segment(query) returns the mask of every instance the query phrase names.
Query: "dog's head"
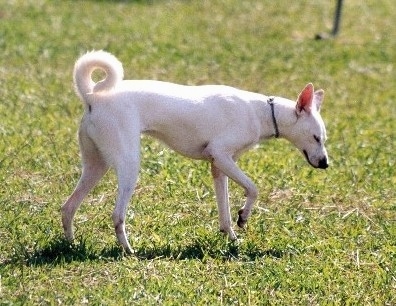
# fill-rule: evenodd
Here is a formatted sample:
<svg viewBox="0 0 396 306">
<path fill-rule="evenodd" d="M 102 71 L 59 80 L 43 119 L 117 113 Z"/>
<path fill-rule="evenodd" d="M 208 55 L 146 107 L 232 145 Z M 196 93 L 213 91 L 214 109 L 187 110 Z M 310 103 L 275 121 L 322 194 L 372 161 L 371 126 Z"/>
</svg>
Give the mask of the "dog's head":
<svg viewBox="0 0 396 306">
<path fill-rule="evenodd" d="M 316 168 L 326 169 L 328 166 L 328 155 L 324 144 L 327 138 L 325 126 L 320 114 L 320 109 L 324 96 L 324 91 L 320 90 L 314 91 L 314 88 L 312 84 L 307 84 L 305 88 L 301 91 L 297 100 L 296 109 L 297 120 L 294 127 L 293 137 L 290 139 L 299 150 L 303 153 L 310 165 Z"/>
</svg>

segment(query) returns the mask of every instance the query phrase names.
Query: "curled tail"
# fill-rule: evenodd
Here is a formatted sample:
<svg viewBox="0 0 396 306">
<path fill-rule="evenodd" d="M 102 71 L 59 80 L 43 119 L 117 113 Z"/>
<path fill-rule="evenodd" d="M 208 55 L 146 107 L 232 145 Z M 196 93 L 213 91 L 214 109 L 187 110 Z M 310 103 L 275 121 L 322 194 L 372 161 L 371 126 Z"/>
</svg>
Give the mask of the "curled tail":
<svg viewBox="0 0 396 306">
<path fill-rule="evenodd" d="M 74 76 L 74 83 L 76 92 L 80 98 L 84 101 L 87 99 L 90 94 L 111 90 L 115 85 L 123 79 L 123 68 L 121 62 L 113 55 L 104 51 L 93 51 L 87 53 L 79 58 L 75 64 L 73 78 Z M 106 78 L 96 83 L 93 81 L 91 75 L 95 69 L 102 69 L 106 74 Z"/>
</svg>

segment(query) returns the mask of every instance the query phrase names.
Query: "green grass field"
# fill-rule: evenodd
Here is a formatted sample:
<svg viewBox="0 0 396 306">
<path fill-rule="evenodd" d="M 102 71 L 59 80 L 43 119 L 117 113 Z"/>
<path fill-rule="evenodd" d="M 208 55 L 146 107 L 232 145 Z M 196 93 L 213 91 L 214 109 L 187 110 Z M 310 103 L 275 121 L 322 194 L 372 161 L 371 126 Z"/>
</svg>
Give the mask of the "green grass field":
<svg viewBox="0 0 396 306">
<path fill-rule="evenodd" d="M 121 305 L 125 304 L 148 305 L 396 305 L 396 173 L 395 169 L 396 93 L 396 48 L 394 0 L 362 1 L 345 1 L 340 35 L 336 39 L 315 41 L 315 33 L 331 31 L 335 1 L 242 1 L 238 0 L 186 1 L 84 1 L 4 0 L 0 5 L 0 305 Z M 312 169 L 297 150 L 284 140 L 270 140 L 244 155 L 238 163 L 257 185 L 261 193 L 246 230 L 238 230 L 240 243 L 231 243 L 218 232 L 217 212 L 208 163 L 184 159 L 152 139 L 143 138 L 141 172 L 137 189 L 129 209 L 127 227 L 136 256 L 127 257 L 117 245 L 111 218 L 117 187 L 114 173 L 110 172 L 84 202 L 75 219 L 77 239 L 73 245 L 64 241 L 60 219 L 60 207 L 75 186 L 81 171 L 76 133 L 83 107 L 73 91 L 72 72 L 74 62 L 82 53 L 93 49 L 104 49 L 116 55 L 124 65 L 126 77 L 132 79 L 156 79 L 188 84 L 225 84 L 245 89 L 294 99 L 308 81 L 326 91 L 322 114 L 327 126 L 331 167 L 325 171 Z M 244 201 L 243 191 L 232 182 L 230 188 L 233 217 Z"/>
</svg>

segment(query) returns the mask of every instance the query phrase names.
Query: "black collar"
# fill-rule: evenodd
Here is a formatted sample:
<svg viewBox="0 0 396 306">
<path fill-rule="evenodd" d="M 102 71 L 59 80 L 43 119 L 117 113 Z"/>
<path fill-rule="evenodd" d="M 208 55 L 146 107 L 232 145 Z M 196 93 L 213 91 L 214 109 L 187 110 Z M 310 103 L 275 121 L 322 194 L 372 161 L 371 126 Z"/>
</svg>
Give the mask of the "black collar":
<svg viewBox="0 0 396 306">
<path fill-rule="evenodd" d="M 275 131 L 275 135 L 274 133 L 275 138 L 278 138 L 280 136 L 278 126 L 275 115 L 274 108 L 274 97 L 269 97 L 267 101 L 271 108 L 272 119 Z"/>
</svg>

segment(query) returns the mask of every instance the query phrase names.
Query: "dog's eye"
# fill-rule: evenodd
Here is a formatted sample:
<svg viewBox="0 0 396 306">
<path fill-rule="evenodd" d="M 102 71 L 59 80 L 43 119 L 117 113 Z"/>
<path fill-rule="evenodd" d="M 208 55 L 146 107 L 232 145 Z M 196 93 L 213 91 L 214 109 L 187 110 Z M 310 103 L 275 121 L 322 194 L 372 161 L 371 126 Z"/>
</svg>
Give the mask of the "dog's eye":
<svg viewBox="0 0 396 306">
<path fill-rule="evenodd" d="M 316 142 L 320 144 L 321 142 L 320 137 L 319 137 L 315 135 L 313 136 Z"/>
</svg>

